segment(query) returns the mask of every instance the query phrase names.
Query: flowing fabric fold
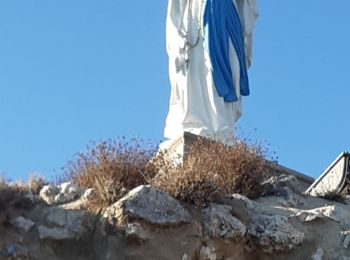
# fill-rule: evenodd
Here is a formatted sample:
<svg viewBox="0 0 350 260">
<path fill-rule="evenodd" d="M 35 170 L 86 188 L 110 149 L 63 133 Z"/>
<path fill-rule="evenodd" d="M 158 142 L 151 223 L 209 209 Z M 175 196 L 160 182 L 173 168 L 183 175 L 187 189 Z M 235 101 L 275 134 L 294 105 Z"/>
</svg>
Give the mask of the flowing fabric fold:
<svg viewBox="0 0 350 260">
<path fill-rule="evenodd" d="M 207 42 L 206 47 L 211 61 L 213 78 L 218 95 L 223 98 L 225 102 L 235 102 L 239 100 L 236 93 L 236 87 L 233 78 L 230 62 L 230 57 L 229 46 L 230 40 L 233 45 L 238 57 L 240 69 L 240 86 L 239 86 L 241 95 L 246 96 L 250 95 L 249 87 L 249 83 L 247 71 L 246 60 L 244 36 L 242 25 L 239 15 L 232 0 L 207 0 L 204 12 L 203 25 L 205 29 Z"/>
</svg>

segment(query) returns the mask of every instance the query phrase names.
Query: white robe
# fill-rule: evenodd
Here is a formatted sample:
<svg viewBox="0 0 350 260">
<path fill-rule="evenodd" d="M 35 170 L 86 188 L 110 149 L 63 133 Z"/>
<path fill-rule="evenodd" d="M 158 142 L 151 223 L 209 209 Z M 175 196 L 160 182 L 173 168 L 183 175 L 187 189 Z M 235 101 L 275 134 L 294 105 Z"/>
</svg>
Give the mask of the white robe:
<svg viewBox="0 0 350 260">
<path fill-rule="evenodd" d="M 204 11 L 206 1 L 204 1 L 201 11 L 201 4 L 202 0 L 193 0 L 192 8 L 191 23 L 188 22 L 188 0 L 169 0 L 168 5 L 166 35 L 167 52 L 169 57 L 169 74 L 171 85 L 170 104 L 165 126 L 164 135 L 169 141 L 162 144 L 166 148 L 165 143 L 170 143 L 182 136 L 185 131 L 198 135 L 212 138 L 229 144 L 235 133 L 235 124 L 242 114 L 242 101 L 239 88 L 240 84 L 240 68 L 237 54 L 231 42 L 230 43 L 230 60 L 232 73 L 237 96 L 240 99 L 236 102 L 225 102 L 223 98 L 218 96 L 213 80 L 212 71 L 209 54 L 204 46 L 204 39 L 201 35 L 198 45 L 189 51 L 189 63 L 186 70 L 185 55 L 185 48 L 186 32 L 188 32 L 189 39 L 192 43 L 196 42 L 198 31 L 198 18 Z M 256 0 L 233 0 L 239 14 L 241 21 L 245 38 L 246 62 L 248 68 L 251 64 L 252 54 L 252 34 L 258 13 L 256 4 Z"/>
</svg>

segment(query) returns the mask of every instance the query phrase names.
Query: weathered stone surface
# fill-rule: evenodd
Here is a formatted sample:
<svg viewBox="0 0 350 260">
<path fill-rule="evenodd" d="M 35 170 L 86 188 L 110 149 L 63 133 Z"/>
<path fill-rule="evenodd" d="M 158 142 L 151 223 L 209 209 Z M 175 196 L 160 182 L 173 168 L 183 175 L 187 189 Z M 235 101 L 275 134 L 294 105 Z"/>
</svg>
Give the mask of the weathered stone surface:
<svg viewBox="0 0 350 260">
<path fill-rule="evenodd" d="M 61 204 L 65 203 L 70 202 L 80 197 L 82 190 L 76 185 L 72 182 L 67 182 L 63 183 L 59 186 L 60 190 L 60 194 L 63 194 L 57 200 L 56 198 L 56 203 Z"/>
<path fill-rule="evenodd" d="M 88 237 L 94 228 L 95 222 L 96 217 L 89 214 L 83 211 L 65 211 L 62 209 L 56 208 L 50 211 L 47 217 L 47 221 L 54 227 L 48 227 L 44 225 L 40 225 L 37 229 L 39 233 L 39 239 L 65 240 L 73 239 L 77 240 L 82 239 Z M 54 216 L 55 211 L 59 215 Z M 65 215 L 62 213 L 64 211 Z"/>
<path fill-rule="evenodd" d="M 11 224 L 19 229 L 20 229 L 26 232 L 30 231 L 31 229 L 35 224 L 34 222 L 29 219 L 25 218 L 21 216 L 20 216 L 10 221 Z"/>
<path fill-rule="evenodd" d="M 240 194 L 231 194 L 226 196 L 227 198 L 233 200 L 240 201 L 244 203 L 246 209 L 252 210 L 256 209 L 258 204 L 254 201 L 251 200 L 244 196 Z"/>
<path fill-rule="evenodd" d="M 288 251 L 293 249 L 297 245 L 303 242 L 305 235 L 303 232 L 297 230 L 292 224 L 288 222 L 288 218 L 283 216 L 277 215 L 272 216 L 260 214 L 256 214 L 251 216 L 253 221 L 252 220 L 252 225 L 248 229 L 248 233 L 253 237 L 254 237 L 257 244 L 263 251 L 267 253 L 271 253 L 275 251 Z"/>
<path fill-rule="evenodd" d="M 70 239 L 74 239 L 76 238 L 76 234 L 66 228 L 62 228 L 56 227 L 50 228 L 43 225 L 39 225 L 37 229 L 39 234 L 39 238 L 42 239 L 62 240 Z"/>
<path fill-rule="evenodd" d="M 345 248 L 349 248 L 350 244 L 350 231 L 345 231 L 341 233 L 344 235 L 343 246 Z"/>
<path fill-rule="evenodd" d="M 81 196 L 81 192 L 82 192 L 80 188 L 72 182 L 66 182 L 56 186 L 51 184 L 43 187 L 40 192 L 40 196 L 46 203 L 51 204 L 61 204 L 73 201 Z"/>
<path fill-rule="evenodd" d="M 324 250 L 322 248 L 318 248 L 316 252 L 312 255 L 311 259 L 314 260 L 322 260 L 324 255 Z"/>
<path fill-rule="evenodd" d="M 76 234 L 78 238 L 82 238 L 90 234 L 93 229 L 94 229 L 96 221 L 96 216 L 89 214 L 84 211 L 68 211 L 67 220 L 67 228 Z"/>
<path fill-rule="evenodd" d="M 180 203 L 165 192 L 157 190 L 150 186 L 146 186 L 142 185 L 132 190 L 117 202 L 105 210 L 103 217 L 107 219 L 110 224 L 114 225 L 127 224 L 123 222 L 128 218 L 132 218 L 141 219 L 152 224 L 163 225 L 170 225 L 188 222 L 191 220 L 190 214 L 186 209 L 182 207 Z"/>
<path fill-rule="evenodd" d="M 199 260 L 215 260 L 217 259 L 216 250 L 214 247 L 207 247 L 203 246 L 200 251 L 199 256 Z"/>
<path fill-rule="evenodd" d="M 125 232 L 125 236 L 129 239 L 127 240 L 134 241 L 140 243 L 142 243 L 149 239 L 150 239 L 150 235 L 148 233 L 140 223 L 135 222 L 133 223 L 129 223 L 126 225 Z"/>
<path fill-rule="evenodd" d="M 7 258 L 8 259 L 26 259 L 24 256 L 26 255 L 27 251 L 23 246 L 18 243 L 9 241 L 5 241 L 5 242 L 2 247 L 1 254 L 2 256 Z M 22 257 L 24 258 L 20 258 L 18 257 Z M 2 257 L 1 259 L 3 259 Z"/>
<path fill-rule="evenodd" d="M 57 194 L 59 194 L 60 191 L 59 188 L 54 185 L 50 184 L 51 185 L 47 185 L 42 188 L 39 194 L 40 198 L 44 200 L 46 203 L 51 204 L 55 203 L 55 198 Z"/>
<path fill-rule="evenodd" d="M 298 217 L 299 220 L 303 222 L 309 222 L 314 220 L 318 218 L 327 218 L 332 220 L 338 222 L 345 224 L 350 224 L 350 212 L 337 205 L 328 205 L 330 206 L 321 207 L 308 210 L 297 210 L 293 215 L 293 216 Z"/>
<path fill-rule="evenodd" d="M 204 230 L 206 234 L 210 237 L 215 238 L 221 237 L 222 238 L 239 239 L 245 236 L 246 232 L 246 226 L 240 221 L 236 218 L 231 215 L 232 208 L 230 206 L 214 204 L 211 204 L 209 207 L 203 210 L 203 216 Z"/>
<path fill-rule="evenodd" d="M 67 211 L 63 209 L 56 207 L 51 207 L 53 208 L 49 208 L 48 211 L 46 219 L 49 223 L 49 224 L 60 227 L 64 227 L 67 223 Z"/>
<path fill-rule="evenodd" d="M 286 187 L 290 188 L 293 192 L 299 194 L 305 190 L 300 190 L 300 182 L 295 176 L 291 175 L 282 174 L 282 175 L 273 176 L 268 179 L 261 184 L 267 186 L 268 186 L 269 193 L 275 193 L 282 188 Z"/>
<path fill-rule="evenodd" d="M 350 257 L 344 256 L 339 256 L 339 257 L 335 259 L 337 260 L 350 260 Z"/>
<path fill-rule="evenodd" d="M 189 260 L 189 258 L 187 254 L 185 253 L 184 253 L 181 258 L 181 260 Z"/>
<path fill-rule="evenodd" d="M 274 196 L 278 198 L 278 201 L 275 201 L 279 204 L 286 207 L 296 207 L 300 204 L 301 200 L 301 194 L 304 190 L 300 184 L 300 180 L 292 175 L 287 175 L 283 174 L 279 176 L 273 176 L 268 179 L 261 184 L 265 186 L 266 194 L 264 195 L 270 196 Z"/>
</svg>

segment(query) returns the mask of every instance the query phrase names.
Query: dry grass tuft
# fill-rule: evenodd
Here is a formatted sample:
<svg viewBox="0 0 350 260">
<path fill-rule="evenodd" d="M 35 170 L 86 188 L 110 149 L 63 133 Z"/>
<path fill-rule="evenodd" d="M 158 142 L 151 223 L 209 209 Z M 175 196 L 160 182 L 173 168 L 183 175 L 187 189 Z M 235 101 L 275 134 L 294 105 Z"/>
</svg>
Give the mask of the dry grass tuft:
<svg viewBox="0 0 350 260">
<path fill-rule="evenodd" d="M 151 180 L 152 185 L 169 193 L 178 199 L 195 204 L 200 206 L 212 201 L 216 193 L 225 194 L 240 193 L 252 199 L 260 197 L 265 192 L 261 184 L 266 164 L 265 156 L 267 151 L 257 144 L 249 144 L 245 141 L 235 141 L 233 146 L 228 146 L 212 141 L 199 139 L 191 148 L 184 161 L 183 165 L 171 167 L 167 167 L 160 169 L 159 174 Z"/>
<path fill-rule="evenodd" d="M 97 195 L 96 203 L 108 205 L 115 202 L 129 191 L 139 185 L 149 184 L 170 194 L 180 200 L 197 205 L 203 205 L 213 200 L 216 194 L 225 194 L 240 193 L 252 199 L 259 197 L 263 194 L 264 190 L 261 184 L 266 164 L 265 158 L 267 151 L 257 144 L 250 144 L 246 141 L 235 141 L 233 146 L 228 146 L 201 138 L 193 145 L 187 154 L 183 164 L 175 166 L 166 153 L 159 153 L 156 157 L 152 158 L 156 151 L 155 146 L 145 146 L 142 140 L 134 139 L 128 142 L 123 138 L 115 140 L 108 140 L 88 146 L 86 151 L 79 154 L 65 169 L 64 180 L 72 180 L 80 186 L 86 188 L 95 188 Z"/>
<path fill-rule="evenodd" d="M 127 192 L 139 185 L 147 183 L 145 176 L 146 167 L 155 152 L 155 148 L 148 148 L 141 139 L 132 139 L 129 143 L 123 138 L 119 138 L 115 140 L 108 139 L 98 144 L 92 143 L 85 152 L 79 153 L 74 161 L 70 162 L 66 168 L 65 179 L 73 179 L 75 183 L 84 188 L 95 188 L 97 195 L 96 202 L 109 205 L 119 199 Z"/>
<path fill-rule="evenodd" d="M 28 192 L 28 188 L 25 184 L 21 182 L 13 183 L 10 184 L 8 180 L 7 181 L 4 177 L 0 177 L 0 211 L 6 211 L 7 209 L 10 205 L 21 208 L 21 207 L 25 208 L 29 208 L 31 203 L 25 199 L 24 195 Z"/>
<path fill-rule="evenodd" d="M 34 194 L 37 195 L 41 192 L 40 191 L 47 183 L 44 179 L 44 178 L 38 175 L 33 175 L 35 174 L 31 175 L 30 175 L 27 182 L 28 189 Z"/>
</svg>

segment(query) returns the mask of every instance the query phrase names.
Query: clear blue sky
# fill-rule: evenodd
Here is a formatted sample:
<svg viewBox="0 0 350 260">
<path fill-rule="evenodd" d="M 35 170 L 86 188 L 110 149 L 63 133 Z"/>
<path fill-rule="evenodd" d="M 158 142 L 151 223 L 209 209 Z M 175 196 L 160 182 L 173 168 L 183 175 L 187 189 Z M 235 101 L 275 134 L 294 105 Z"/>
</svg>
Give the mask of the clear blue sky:
<svg viewBox="0 0 350 260">
<path fill-rule="evenodd" d="M 130 137 L 137 135 L 155 140 L 161 140 L 168 103 L 170 89 L 167 70 L 167 58 L 165 50 L 165 30 L 166 0 L 134 1 L 108 0 L 63 0 L 57 1 L 21 0 L 0 0 L 0 171 L 12 178 L 25 178 L 28 173 L 37 172 L 49 177 L 56 173 L 77 152 L 83 150 L 90 140 L 126 135 Z M 350 0 L 338 0 L 333 3 L 328 0 L 307 1 L 301 0 L 266 1 L 259 0 L 260 15 L 255 32 L 254 63 L 250 72 L 251 96 L 245 99 L 245 112 L 239 124 L 239 130 L 244 136 L 268 141 L 279 156 L 280 163 L 315 177 L 342 151 L 350 148 L 350 115 L 349 105 L 350 46 L 349 21 Z"/>
</svg>

